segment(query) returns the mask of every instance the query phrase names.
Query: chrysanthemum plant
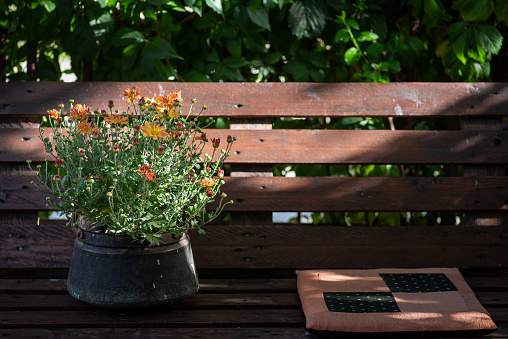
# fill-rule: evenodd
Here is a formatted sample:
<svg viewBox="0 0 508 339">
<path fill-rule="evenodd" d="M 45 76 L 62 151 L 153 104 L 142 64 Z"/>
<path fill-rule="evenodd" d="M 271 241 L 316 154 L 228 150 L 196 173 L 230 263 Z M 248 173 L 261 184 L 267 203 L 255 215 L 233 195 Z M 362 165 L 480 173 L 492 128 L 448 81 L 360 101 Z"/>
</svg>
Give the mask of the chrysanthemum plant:
<svg viewBox="0 0 508 339">
<path fill-rule="evenodd" d="M 81 225 L 93 225 L 93 231 L 127 235 L 135 239 L 145 239 L 156 244 L 162 243 L 162 234 L 169 234 L 176 238 L 191 229 L 198 229 L 200 233 L 204 233 L 201 227 L 219 215 L 226 204 L 226 194 L 220 192 L 224 174 L 223 166 L 235 138 L 228 136 L 225 149 L 220 149 L 220 138 L 212 138 L 213 154 L 203 154 L 205 144 L 209 141 L 206 134 L 202 132 L 198 118 L 190 118 L 192 107 L 196 100 L 192 100 L 187 113 L 182 112 L 182 99 L 180 91 L 148 99 L 134 88 L 124 90 L 128 105 L 125 113 L 114 109 L 114 104 L 110 99 L 107 110 L 92 110 L 84 105 L 71 103 L 69 114 L 64 114 L 64 105 L 60 103 L 59 110 L 50 110 L 42 120 L 49 123 L 52 133 L 48 137 L 42 126 L 39 132 L 46 151 L 54 157 L 54 164 L 38 165 L 34 171 L 40 182 L 35 184 L 42 190 L 50 189 L 54 197 L 48 197 L 48 206 L 67 214 L 70 225 L 78 218 L 84 221 Z M 215 210 L 207 210 L 207 205 L 217 198 L 221 198 Z M 203 106 L 197 117 L 207 107 Z"/>
</svg>

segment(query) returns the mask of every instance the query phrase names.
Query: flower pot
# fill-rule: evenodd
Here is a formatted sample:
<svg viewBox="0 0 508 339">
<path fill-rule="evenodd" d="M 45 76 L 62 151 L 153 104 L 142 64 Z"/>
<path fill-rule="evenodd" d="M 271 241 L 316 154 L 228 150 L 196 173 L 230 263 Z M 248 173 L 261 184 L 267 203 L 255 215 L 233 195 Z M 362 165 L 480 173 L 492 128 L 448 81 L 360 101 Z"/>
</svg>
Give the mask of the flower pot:
<svg viewBox="0 0 508 339">
<path fill-rule="evenodd" d="M 187 235 L 183 235 L 180 239 L 165 239 L 166 244 L 154 246 L 134 240 L 130 237 L 91 232 L 79 229 L 75 242 L 67 283 L 67 287 L 70 294 L 77 299 L 101 307 L 121 309 L 137 309 L 175 303 L 194 295 L 198 289 L 198 281 L 189 239 Z"/>
</svg>

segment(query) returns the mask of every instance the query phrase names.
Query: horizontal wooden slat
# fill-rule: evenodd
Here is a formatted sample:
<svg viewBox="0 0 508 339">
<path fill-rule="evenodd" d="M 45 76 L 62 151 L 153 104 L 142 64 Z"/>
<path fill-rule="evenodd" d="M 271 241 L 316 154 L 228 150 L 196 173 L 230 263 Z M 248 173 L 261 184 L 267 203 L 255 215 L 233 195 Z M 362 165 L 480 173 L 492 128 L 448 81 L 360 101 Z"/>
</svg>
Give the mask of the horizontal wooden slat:
<svg viewBox="0 0 508 339">
<path fill-rule="evenodd" d="M 231 163 L 239 163 L 254 164 L 258 163 L 281 164 L 292 163 L 315 164 L 325 163 L 334 164 L 447 164 L 508 164 L 508 131 L 402 131 L 378 130 L 367 131 L 357 130 L 206 130 L 209 137 L 221 138 L 223 147 L 225 147 L 227 135 L 234 135 L 237 139 L 233 146 L 232 155 L 227 161 Z M 22 162 L 28 159 L 35 161 L 54 160 L 52 156 L 47 154 L 40 139 L 37 129 L 22 128 L 14 129 L 0 129 L 0 138 L 5 141 L 0 146 L 0 162 Z M 210 144 L 204 151 L 212 154 L 213 150 Z M 46 136 L 52 135 L 48 130 Z"/>
<path fill-rule="evenodd" d="M 508 244 L 508 228 L 495 226 L 351 226 L 282 225 L 266 226 L 247 225 L 242 226 L 210 225 L 205 227 L 206 235 L 191 234 L 193 250 L 198 268 L 227 268 L 234 267 L 265 268 L 360 267 L 404 267 L 443 266 L 474 267 L 478 266 L 495 267 L 508 265 L 508 257 L 503 253 Z M 45 225 L 20 228 L 7 225 L 0 225 L 0 238 L 7 240 L 0 250 L 0 267 L 69 267 L 74 237 L 73 229 L 61 225 Z"/>
<path fill-rule="evenodd" d="M 13 83 L 0 83 L 1 98 L 0 105 L 0 116 L 8 117 L 29 116 L 39 116 L 49 109 L 55 108 L 60 102 L 67 103 L 70 98 L 94 108 L 106 108 L 109 99 L 114 100 L 116 108 L 123 110 L 125 105 L 123 95 L 124 89 L 136 86 L 144 96 L 151 97 L 180 89 L 187 104 L 195 96 L 198 100 L 198 105 L 206 104 L 209 108 L 206 113 L 210 116 L 233 117 L 237 118 L 250 117 L 289 117 L 318 116 L 338 117 L 353 116 L 466 116 L 474 115 L 491 116 L 505 116 L 507 109 L 508 84 L 502 83 L 339 83 L 328 84 L 320 83 L 190 83 L 147 82 L 139 83 L 103 82 L 88 83 L 33 82 Z"/>
<path fill-rule="evenodd" d="M 295 211 L 308 212 L 317 211 L 321 212 L 334 211 L 455 211 L 478 210 L 507 211 L 508 207 L 506 196 L 508 177 L 292 177 L 253 177 L 249 178 L 225 177 L 226 184 L 220 187 L 234 203 L 226 206 L 227 211 Z M 31 183 L 35 176 L 0 177 L 0 186 L 5 196 L 0 201 L 0 210 L 47 210 L 45 197 L 49 195 L 48 191 L 40 191 Z"/>
</svg>

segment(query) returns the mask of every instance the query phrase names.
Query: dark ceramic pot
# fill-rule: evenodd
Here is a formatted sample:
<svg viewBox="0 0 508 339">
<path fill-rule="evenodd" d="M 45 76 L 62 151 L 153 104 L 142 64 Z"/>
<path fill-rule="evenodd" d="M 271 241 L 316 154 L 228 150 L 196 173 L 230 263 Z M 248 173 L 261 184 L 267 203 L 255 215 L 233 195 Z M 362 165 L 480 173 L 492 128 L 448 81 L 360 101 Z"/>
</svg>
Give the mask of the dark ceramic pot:
<svg viewBox="0 0 508 339">
<path fill-rule="evenodd" d="M 194 295 L 198 289 L 198 281 L 189 239 L 187 235 L 183 235 L 180 239 L 165 239 L 166 244 L 155 246 L 134 240 L 130 237 L 91 232 L 79 229 L 75 242 L 67 283 L 68 292 L 75 298 L 90 304 L 108 308 L 123 309 L 138 309 L 175 303 Z"/>
</svg>

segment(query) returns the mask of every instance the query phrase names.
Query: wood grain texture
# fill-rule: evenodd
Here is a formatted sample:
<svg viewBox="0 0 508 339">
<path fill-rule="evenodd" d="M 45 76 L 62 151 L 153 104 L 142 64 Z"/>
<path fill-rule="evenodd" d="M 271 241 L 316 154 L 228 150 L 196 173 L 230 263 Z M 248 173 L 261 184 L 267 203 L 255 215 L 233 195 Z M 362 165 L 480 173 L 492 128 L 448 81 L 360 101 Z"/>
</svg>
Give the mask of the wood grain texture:
<svg viewBox="0 0 508 339">
<path fill-rule="evenodd" d="M 508 131 L 405 131 L 375 130 L 370 131 L 354 130 L 205 130 L 209 138 L 220 138 L 224 145 L 228 134 L 237 138 L 227 162 L 234 164 L 383 164 L 496 164 L 501 165 L 508 164 Z M 47 154 L 39 137 L 38 130 L 26 128 L 10 129 L 0 129 L 0 138 L 5 141 L 0 146 L 0 162 L 23 162 L 28 159 L 34 161 L 55 160 Z M 210 142 L 203 152 L 212 154 L 213 150 Z M 44 137 L 51 135 L 48 130 Z"/>
<path fill-rule="evenodd" d="M 234 203 L 226 206 L 225 211 L 308 212 L 349 211 L 464 211 L 471 210 L 508 211 L 507 195 L 508 177 L 296 177 L 292 178 L 282 177 L 225 177 L 225 184 L 221 188 Z M 31 182 L 35 176 L 20 176 L 16 177 L 0 177 L 0 187 L 5 195 L 0 201 L 0 210 L 47 210 L 45 197 L 49 195 L 47 191 L 39 191 Z"/>
<path fill-rule="evenodd" d="M 122 111 L 125 107 L 123 93 L 125 89 L 134 86 L 145 96 L 151 97 L 180 89 L 186 103 L 196 96 L 199 105 L 204 104 L 208 106 L 207 115 L 212 116 L 244 118 L 321 116 L 326 117 L 367 116 L 468 116 L 472 115 L 493 116 L 505 116 L 507 109 L 508 85 L 503 83 L 338 83 L 330 84 L 304 83 L 195 83 L 144 82 L 140 83 L 104 82 L 79 82 L 73 83 L 51 82 L 0 83 L 0 90 L 2 94 L 0 116 L 39 116 L 45 114 L 46 110 L 55 108 L 61 102 L 66 103 L 72 98 L 78 103 L 86 104 L 94 108 L 106 108 L 109 99 L 114 100 L 116 107 Z"/>
<path fill-rule="evenodd" d="M 192 245 L 197 267 L 201 269 L 210 268 L 254 268 L 258 269 L 277 268 L 299 268 L 326 267 L 330 268 L 351 267 L 404 267 L 447 266 L 470 267 L 478 266 L 495 267 L 508 265 L 508 258 L 505 254 L 505 249 L 508 245 L 508 228 L 493 226 L 393 226 L 351 226 L 283 225 L 239 225 L 235 226 L 221 225 L 205 226 L 206 235 L 199 235 L 195 232 L 191 233 Z M 6 268 L 53 267 L 69 267 L 75 232 L 60 222 L 53 225 L 17 227 L 6 225 L 0 225 L 0 238 L 8 240 L 0 249 L 0 267 Z"/>
</svg>

